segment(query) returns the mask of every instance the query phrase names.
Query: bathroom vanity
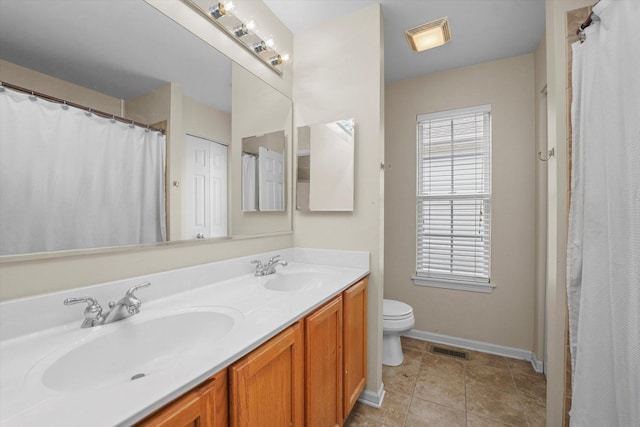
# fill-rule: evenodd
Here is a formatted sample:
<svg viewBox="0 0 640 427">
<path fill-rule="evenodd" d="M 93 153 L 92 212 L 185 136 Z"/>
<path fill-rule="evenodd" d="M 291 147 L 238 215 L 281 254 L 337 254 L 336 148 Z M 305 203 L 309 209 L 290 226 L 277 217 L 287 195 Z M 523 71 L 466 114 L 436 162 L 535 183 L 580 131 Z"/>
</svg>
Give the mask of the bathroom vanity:
<svg viewBox="0 0 640 427">
<path fill-rule="evenodd" d="M 89 425 L 98 419 L 106 425 L 198 425 L 202 426 L 291 425 L 342 425 L 366 383 L 367 289 L 368 253 L 293 248 L 277 252 L 290 263 L 271 274 L 256 278 L 251 260 L 269 258 L 272 253 L 220 262 L 0 304 L 1 425 Z M 118 297 L 125 289 L 148 280 L 152 285 L 139 290 L 140 313 L 120 321 L 82 329 L 83 312 L 80 306 L 65 307 L 62 302 L 65 298 L 86 295 L 102 301 Z M 26 314 L 39 311 L 43 315 L 35 320 Z"/>
<path fill-rule="evenodd" d="M 230 381 L 227 388 L 227 369 L 223 369 L 201 384 L 140 422 L 137 426 L 198 425 L 203 427 L 269 425 L 317 426 L 342 425 L 355 403 L 366 382 L 366 326 L 367 278 L 364 278 L 251 353 L 229 367 Z"/>
</svg>

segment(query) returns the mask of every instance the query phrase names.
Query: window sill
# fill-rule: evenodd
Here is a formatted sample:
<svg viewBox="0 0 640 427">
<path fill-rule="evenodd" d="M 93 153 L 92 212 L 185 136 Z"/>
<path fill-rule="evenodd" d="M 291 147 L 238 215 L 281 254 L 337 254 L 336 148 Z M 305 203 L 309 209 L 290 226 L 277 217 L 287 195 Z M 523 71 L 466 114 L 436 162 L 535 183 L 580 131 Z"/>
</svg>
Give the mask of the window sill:
<svg viewBox="0 0 640 427">
<path fill-rule="evenodd" d="M 432 279 L 414 276 L 412 279 L 415 285 L 422 286 L 458 290 L 485 293 L 492 293 L 495 286 L 491 284 L 475 283 L 456 281 L 451 281 Z"/>
</svg>

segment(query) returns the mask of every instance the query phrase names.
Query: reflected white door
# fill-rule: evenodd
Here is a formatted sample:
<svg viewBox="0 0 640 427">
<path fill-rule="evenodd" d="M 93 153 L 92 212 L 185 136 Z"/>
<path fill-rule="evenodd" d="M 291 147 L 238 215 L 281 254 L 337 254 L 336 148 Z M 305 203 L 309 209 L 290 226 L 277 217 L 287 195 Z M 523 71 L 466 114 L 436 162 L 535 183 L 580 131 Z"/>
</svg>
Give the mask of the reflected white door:
<svg viewBox="0 0 640 427">
<path fill-rule="evenodd" d="M 284 210 L 284 154 L 261 147 L 259 147 L 258 166 L 258 171 L 259 177 L 258 181 L 259 189 L 259 211 L 279 211 Z"/>
<path fill-rule="evenodd" d="M 183 239 L 189 239 L 227 236 L 227 147 L 212 141 L 186 134 L 185 139 L 185 172 L 183 226 Z"/>
</svg>

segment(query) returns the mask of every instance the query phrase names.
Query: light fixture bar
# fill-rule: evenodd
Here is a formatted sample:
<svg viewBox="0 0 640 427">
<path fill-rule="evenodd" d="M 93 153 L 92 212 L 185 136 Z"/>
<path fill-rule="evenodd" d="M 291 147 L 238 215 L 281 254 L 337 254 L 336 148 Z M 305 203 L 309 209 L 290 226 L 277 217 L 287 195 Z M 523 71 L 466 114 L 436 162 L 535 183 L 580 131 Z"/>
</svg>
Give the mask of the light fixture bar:
<svg viewBox="0 0 640 427">
<path fill-rule="evenodd" d="M 181 1 L 219 28 L 271 69 L 279 75 L 283 74 L 282 67 L 282 63 L 288 60 L 288 55 L 281 55 L 273 49 L 273 42 L 270 38 L 265 42 L 255 31 L 255 23 L 251 21 L 245 23 L 231 12 L 233 5 L 229 2 L 220 2 L 206 10 L 199 5 L 196 0 L 183 0 Z"/>
</svg>

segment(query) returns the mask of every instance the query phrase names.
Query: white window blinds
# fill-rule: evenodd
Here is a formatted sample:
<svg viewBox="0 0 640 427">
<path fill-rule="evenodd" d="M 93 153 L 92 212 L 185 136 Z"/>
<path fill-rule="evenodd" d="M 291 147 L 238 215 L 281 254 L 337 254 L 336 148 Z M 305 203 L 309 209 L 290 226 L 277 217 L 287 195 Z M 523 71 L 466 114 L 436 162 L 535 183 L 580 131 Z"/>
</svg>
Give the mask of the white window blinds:
<svg viewBox="0 0 640 427">
<path fill-rule="evenodd" d="M 417 244 L 416 277 L 430 280 L 488 284 L 490 280 L 491 142 L 490 105 L 478 107 L 428 114 L 417 116 Z"/>
</svg>

